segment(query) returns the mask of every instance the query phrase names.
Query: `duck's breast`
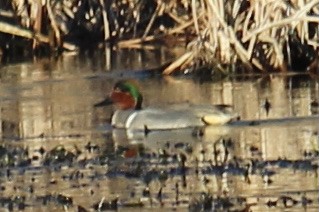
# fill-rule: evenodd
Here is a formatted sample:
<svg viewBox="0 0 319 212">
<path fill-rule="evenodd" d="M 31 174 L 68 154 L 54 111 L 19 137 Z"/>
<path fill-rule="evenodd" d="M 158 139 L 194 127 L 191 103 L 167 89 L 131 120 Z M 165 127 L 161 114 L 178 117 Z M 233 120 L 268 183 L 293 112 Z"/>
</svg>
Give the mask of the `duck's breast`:
<svg viewBox="0 0 319 212">
<path fill-rule="evenodd" d="M 126 128 L 126 126 L 127 120 L 135 114 L 136 110 L 116 110 L 113 115 L 111 123 L 113 127 L 118 128 Z"/>
</svg>

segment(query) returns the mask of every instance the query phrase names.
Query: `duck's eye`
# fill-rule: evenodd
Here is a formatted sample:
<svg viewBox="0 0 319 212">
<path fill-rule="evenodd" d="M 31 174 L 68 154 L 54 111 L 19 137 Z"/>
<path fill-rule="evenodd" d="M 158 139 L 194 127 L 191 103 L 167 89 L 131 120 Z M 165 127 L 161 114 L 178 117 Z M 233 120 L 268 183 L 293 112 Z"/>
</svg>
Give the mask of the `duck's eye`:
<svg viewBox="0 0 319 212">
<path fill-rule="evenodd" d="M 119 87 L 115 87 L 113 90 L 113 92 L 121 92 L 121 89 Z"/>
</svg>

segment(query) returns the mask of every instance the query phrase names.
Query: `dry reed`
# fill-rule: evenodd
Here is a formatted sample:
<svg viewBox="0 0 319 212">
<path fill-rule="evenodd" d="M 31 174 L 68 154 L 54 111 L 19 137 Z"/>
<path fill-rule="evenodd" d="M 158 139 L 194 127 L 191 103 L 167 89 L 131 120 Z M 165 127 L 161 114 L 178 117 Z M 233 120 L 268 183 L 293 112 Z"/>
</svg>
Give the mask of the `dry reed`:
<svg viewBox="0 0 319 212">
<path fill-rule="evenodd" d="M 192 57 L 196 60 L 203 60 L 209 65 L 213 59 L 219 63 L 229 65 L 235 63 L 242 64 L 250 69 L 258 69 L 262 71 L 270 69 L 275 70 L 286 70 L 288 65 L 286 59 L 291 55 L 283 56 L 288 47 L 290 33 L 294 33 L 296 37 L 300 38 L 302 44 L 310 45 L 314 49 L 318 49 L 319 43 L 319 30 L 318 26 L 319 20 L 319 0 L 303 0 L 299 1 L 273 0 L 252 0 L 248 1 L 236 0 L 223 1 L 219 0 L 208 0 L 196 1 L 192 0 L 192 8 L 195 28 L 199 38 L 189 44 L 189 50 L 195 54 L 186 54 L 181 57 L 186 61 L 186 56 Z M 311 23 L 316 23 L 313 27 L 314 32 L 310 38 L 309 27 Z M 197 19 L 197 13 L 204 13 L 205 15 Z M 165 74 L 171 73 L 174 70 L 170 69 L 163 72 Z M 172 64 L 172 66 L 178 70 L 178 66 Z M 175 62 L 179 64 L 180 60 Z"/>
</svg>

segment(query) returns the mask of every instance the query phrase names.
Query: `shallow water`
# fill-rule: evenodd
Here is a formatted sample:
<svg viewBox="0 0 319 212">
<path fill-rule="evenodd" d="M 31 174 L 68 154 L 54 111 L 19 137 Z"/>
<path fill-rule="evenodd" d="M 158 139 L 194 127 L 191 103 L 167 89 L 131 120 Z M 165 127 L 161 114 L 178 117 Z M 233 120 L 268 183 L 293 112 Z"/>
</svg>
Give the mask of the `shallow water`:
<svg viewBox="0 0 319 212">
<path fill-rule="evenodd" d="M 231 76 L 222 80 L 205 80 L 189 77 L 169 77 L 151 76 L 142 72 L 127 71 L 155 67 L 179 55 L 182 51 L 170 52 L 163 49 L 159 51 L 124 51 L 100 53 L 89 53 L 79 56 L 66 56 L 59 60 L 47 59 L 3 66 L 0 70 L 1 141 L 0 146 L 0 210 L 23 209 L 27 211 L 80 211 L 79 207 L 94 211 L 94 204 L 101 209 L 138 210 L 161 210 L 162 208 L 197 211 L 201 209 L 228 210 L 240 210 L 249 208 L 253 211 L 301 211 L 319 211 L 318 174 L 319 143 L 318 139 L 319 123 L 317 118 L 318 110 L 319 83 L 306 75 L 297 74 L 283 75 L 276 74 L 264 75 Z M 109 107 L 96 109 L 91 106 L 105 97 L 118 79 L 135 77 L 144 94 L 144 106 L 188 102 L 218 104 L 231 104 L 242 119 L 226 126 L 151 132 L 146 137 L 143 133 L 134 134 L 134 138 L 127 139 L 127 132 L 119 130 L 112 130 L 108 123 L 113 109 Z M 264 108 L 266 100 L 270 103 L 269 111 Z"/>
</svg>

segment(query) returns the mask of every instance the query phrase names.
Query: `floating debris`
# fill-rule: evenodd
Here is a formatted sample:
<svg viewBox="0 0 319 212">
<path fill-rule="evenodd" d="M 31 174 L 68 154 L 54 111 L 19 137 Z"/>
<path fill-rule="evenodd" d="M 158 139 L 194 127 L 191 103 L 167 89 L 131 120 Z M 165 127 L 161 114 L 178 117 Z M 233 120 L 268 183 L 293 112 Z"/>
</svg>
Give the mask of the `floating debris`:
<svg viewBox="0 0 319 212">
<path fill-rule="evenodd" d="M 47 152 L 46 152 L 43 164 L 47 166 L 52 165 L 65 165 L 70 166 L 75 158 L 75 156 L 72 152 L 68 151 L 61 145 L 58 146 Z"/>
<path fill-rule="evenodd" d="M 118 201 L 119 199 L 117 198 L 107 201 L 106 202 L 104 197 L 103 197 L 100 202 L 95 204 L 92 206 L 94 210 L 99 211 L 113 210 L 117 210 L 118 208 Z"/>
</svg>

